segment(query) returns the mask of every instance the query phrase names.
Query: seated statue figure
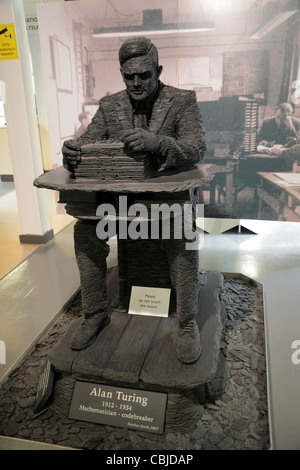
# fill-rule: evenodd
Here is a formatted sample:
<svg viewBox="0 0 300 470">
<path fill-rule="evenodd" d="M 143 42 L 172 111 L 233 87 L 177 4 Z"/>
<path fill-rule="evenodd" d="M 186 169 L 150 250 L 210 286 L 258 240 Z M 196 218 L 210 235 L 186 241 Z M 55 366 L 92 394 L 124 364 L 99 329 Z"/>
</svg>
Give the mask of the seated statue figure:
<svg viewBox="0 0 300 470">
<path fill-rule="evenodd" d="M 120 48 L 119 53 L 120 70 L 127 89 L 101 98 L 99 107 L 87 129 L 78 139 L 65 141 L 62 149 L 64 167 L 71 171 L 79 164 L 82 158 L 80 150 L 83 145 L 97 142 L 104 139 L 122 142 L 130 152 L 145 153 L 155 160 L 159 169 L 175 169 L 179 171 L 186 170 L 192 167 L 203 158 L 206 148 L 200 113 L 194 91 L 184 90 L 165 85 L 159 79 L 163 68 L 159 64 L 157 47 L 147 38 L 135 36 L 125 41 Z M 84 320 L 75 332 L 70 345 L 73 350 L 81 350 L 93 343 L 99 332 L 110 321 L 107 309 L 106 279 L 106 258 L 109 252 L 107 242 L 96 237 L 96 222 L 77 220 L 74 229 L 75 252 L 80 274 L 82 301 Z M 198 360 L 202 349 L 200 334 L 195 317 L 198 311 L 199 263 L 198 250 L 185 250 L 185 240 L 170 239 L 164 244 L 168 259 L 171 283 L 176 293 L 178 325 L 177 356 L 180 361 L 186 364 L 193 363 Z"/>
</svg>

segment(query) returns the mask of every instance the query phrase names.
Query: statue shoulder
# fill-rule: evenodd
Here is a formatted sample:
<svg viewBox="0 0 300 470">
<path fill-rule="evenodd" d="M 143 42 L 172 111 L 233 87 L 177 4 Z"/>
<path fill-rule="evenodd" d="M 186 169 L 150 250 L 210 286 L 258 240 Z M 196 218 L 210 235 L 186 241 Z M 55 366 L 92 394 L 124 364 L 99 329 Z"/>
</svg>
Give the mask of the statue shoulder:
<svg viewBox="0 0 300 470">
<path fill-rule="evenodd" d="M 184 105 L 195 103 L 197 100 L 195 91 L 191 90 L 178 88 L 168 85 L 163 85 L 162 89 L 161 90 L 161 94 L 167 99 L 169 98 L 174 100 L 177 103 Z"/>
<path fill-rule="evenodd" d="M 127 95 L 126 90 L 122 90 L 122 91 L 111 94 L 108 94 L 101 98 L 99 102 L 99 106 L 101 107 L 101 106 L 105 107 L 110 106 L 115 102 L 121 102 L 125 99 Z"/>
<path fill-rule="evenodd" d="M 195 92 L 194 90 L 184 89 L 179 88 L 169 85 L 164 85 L 163 83 L 163 90 L 168 93 L 169 93 L 174 96 L 181 96 L 184 98 L 191 96 L 195 96 Z"/>
</svg>

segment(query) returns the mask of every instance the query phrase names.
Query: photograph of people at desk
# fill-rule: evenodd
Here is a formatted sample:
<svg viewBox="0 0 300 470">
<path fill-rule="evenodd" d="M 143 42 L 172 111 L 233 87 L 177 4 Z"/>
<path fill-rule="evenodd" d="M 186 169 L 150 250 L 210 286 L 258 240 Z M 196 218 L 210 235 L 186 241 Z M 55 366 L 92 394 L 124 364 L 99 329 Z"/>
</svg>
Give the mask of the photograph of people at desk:
<svg viewBox="0 0 300 470">
<path fill-rule="evenodd" d="M 293 109 L 289 103 L 282 103 L 276 107 L 275 117 L 264 119 L 257 136 L 257 151 L 278 156 L 273 172 L 258 172 L 260 182 L 257 192 L 259 202 L 258 213 L 258 218 L 270 218 L 277 220 L 300 221 L 300 120 L 292 115 Z"/>
<path fill-rule="evenodd" d="M 298 176 L 300 186 L 300 175 L 293 175 L 293 182 L 280 180 L 278 185 L 269 185 L 270 181 L 277 180 L 276 173 L 296 173 L 297 163 L 300 169 L 300 118 L 295 117 L 292 105 L 286 102 L 278 104 L 270 117 L 264 117 L 259 124 L 259 115 L 264 115 L 265 111 L 262 105 L 257 103 L 257 112 L 253 113 L 255 100 L 250 99 L 247 103 L 252 103 L 252 112 L 251 116 L 252 128 L 248 127 L 247 116 L 247 105 L 244 112 L 240 113 L 241 124 L 237 125 L 237 120 L 230 119 L 230 111 L 234 112 L 234 106 L 237 107 L 237 98 L 227 99 L 226 110 L 227 121 L 224 117 L 224 131 L 221 127 L 219 119 L 218 127 L 210 124 L 213 120 L 206 117 L 206 110 L 210 110 L 207 105 L 203 107 L 203 120 L 205 125 L 207 121 L 208 155 L 204 158 L 208 161 L 217 165 L 219 171 L 215 180 L 215 186 L 210 188 L 210 194 L 206 201 L 208 205 L 206 213 L 218 217 L 229 217 L 247 219 L 255 218 L 273 220 L 284 220 L 282 203 L 279 210 L 278 203 L 267 204 L 275 196 L 275 201 L 279 198 L 287 204 L 282 193 L 289 185 L 293 184 L 293 195 L 298 193 L 294 191 Z M 228 152 L 220 153 L 218 149 L 221 141 L 226 133 L 226 140 L 231 144 Z M 225 127 L 228 121 L 235 124 L 230 129 Z M 215 105 L 215 109 L 221 108 L 222 99 Z M 252 140 L 251 146 L 247 144 L 249 140 L 249 135 Z M 295 217 L 290 210 L 289 217 Z M 240 107 L 243 101 L 239 99 Z M 220 119 L 222 113 L 217 113 Z M 289 193 L 289 203 L 292 198 Z"/>
<path fill-rule="evenodd" d="M 81 119 L 88 111 L 93 119 L 99 107 L 99 98 L 113 95 L 123 89 L 123 75 L 114 72 L 118 69 L 116 56 L 123 34 L 137 32 L 145 34 L 155 32 L 157 47 L 164 61 L 164 83 L 177 89 L 193 91 L 201 114 L 207 149 L 202 163 L 217 165 L 215 179 L 202 190 L 205 217 L 210 218 L 257 219 L 260 203 L 258 193 L 261 181 L 260 173 L 292 172 L 294 160 L 300 160 L 300 48 L 300 0 L 279 1 L 259 0 L 220 2 L 216 0 L 193 2 L 169 0 L 165 2 L 142 0 L 137 8 L 132 10 L 128 0 L 123 0 L 131 14 L 122 14 L 123 9 L 113 8 L 114 1 L 98 2 L 94 0 L 87 9 L 82 2 L 50 2 L 46 9 L 63 10 L 64 14 L 58 16 L 66 26 L 62 27 L 60 21 L 50 23 L 45 8 L 39 14 L 39 31 L 44 69 L 44 87 L 47 92 L 47 109 L 51 118 L 51 161 L 47 162 L 50 168 L 62 165 L 61 145 L 64 141 L 75 138 L 82 129 Z M 178 24 L 195 24 L 197 18 L 208 23 L 209 29 L 177 28 Z M 105 35 L 97 22 L 100 15 L 114 30 Z M 264 211 L 265 202 L 261 201 L 261 216 L 273 220 L 278 214 Z M 183 113 L 178 111 L 177 129 Z"/>
<path fill-rule="evenodd" d="M 274 117 L 265 118 L 262 122 L 262 124 L 257 136 L 257 151 L 260 152 L 278 155 L 282 155 L 284 149 L 287 149 L 300 143 L 300 119 L 292 116 L 293 110 L 292 106 L 288 103 L 281 103 L 276 108 Z"/>
<path fill-rule="evenodd" d="M 269 166 L 268 171 L 257 168 L 257 175 L 259 182 L 255 191 L 255 198 L 258 204 L 257 213 L 257 218 L 262 219 L 300 221 L 300 119 L 293 115 L 293 108 L 291 104 L 286 102 L 280 104 L 276 107 L 274 116 L 263 119 L 261 126 L 257 134 L 257 144 L 256 153 L 269 156 L 272 162 Z"/>
</svg>

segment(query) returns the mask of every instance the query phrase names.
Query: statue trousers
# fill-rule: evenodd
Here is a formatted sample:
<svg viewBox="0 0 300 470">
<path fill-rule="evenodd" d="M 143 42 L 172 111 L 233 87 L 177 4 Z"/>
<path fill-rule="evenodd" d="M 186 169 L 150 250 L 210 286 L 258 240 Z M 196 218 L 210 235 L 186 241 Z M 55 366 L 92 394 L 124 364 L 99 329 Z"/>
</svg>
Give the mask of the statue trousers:
<svg viewBox="0 0 300 470">
<path fill-rule="evenodd" d="M 80 275 L 82 303 L 83 314 L 87 318 L 97 312 L 104 312 L 107 306 L 107 288 L 106 284 L 107 264 L 106 259 L 109 254 L 109 246 L 106 240 L 102 240 L 97 237 L 96 230 L 97 221 L 87 220 L 78 220 L 74 227 L 74 239 L 75 253 Z M 194 318 L 197 313 L 198 309 L 199 275 L 199 257 L 198 250 L 186 250 L 186 239 L 174 239 L 162 240 L 162 248 L 166 253 L 168 261 L 170 278 L 172 286 L 176 294 L 176 308 L 178 321 L 181 325 Z"/>
</svg>

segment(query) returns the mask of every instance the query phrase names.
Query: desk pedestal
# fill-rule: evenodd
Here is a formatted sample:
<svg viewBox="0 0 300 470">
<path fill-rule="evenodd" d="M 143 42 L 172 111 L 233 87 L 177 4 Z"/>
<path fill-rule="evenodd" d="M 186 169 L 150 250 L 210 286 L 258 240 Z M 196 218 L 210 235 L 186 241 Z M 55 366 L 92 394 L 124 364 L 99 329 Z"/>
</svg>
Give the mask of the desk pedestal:
<svg viewBox="0 0 300 470">
<path fill-rule="evenodd" d="M 200 280 L 195 297 L 198 310 L 196 317 L 202 341 L 202 351 L 197 363 L 187 365 L 180 363 L 176 352 L 178 321 L 175 308 L 171 308 L 167 318 L 161 318 L 127 314 L 126 307 L 121 311 L 115 309 L 114 302 L 116 298 L 126 299 L 127 303 L 130 287 L 139 279 L 139 285 L 162 287 L 168 287 L 170 282 L 166 266 L 166 259 L 155 252 L 150 253 L 150 264 L 153 268 L 158 262 L 156 274 L 151 273 L 151 277 L 156 276 L 156 284 L 147 278 L 148 270 L 143 269 L 144 251 L 141 243 L 141 253 L 132 252 L 129 247 L 129 254 L 122 252 L 122 244 L 118 243 L 118 268 L 112 271 L 107 282 L 108 306 L 111 316 L 111 321 L 99 334 L 93 344 L 84 350 L 77 352 L 69 347 L 71 336 L 82 320 L 79 319 L 73 323 L 66 334 L 52 351 L 49 359 L 55 372 L 55 387 L 52 407 L 57 414 L 68 416 L 76 381 L 85 381 L 99 384 L 167 393 L 167 402 L 165 430 L 182 431 L 190 429 L 197 422 L 202 410 L 201 404 L 206 400 L 212 401 L 221 395 L 223 389 L 225 357 L 220 349 L 221 338 L 224 332 L 225 314 L 220 301 L 223 278 L 220 273 L 213 271 L 200 273 Z M 141 183 L 88 180 L 72 180 L 62 167 L 38 178 L 35 182 L 36 186 L 60 191 L 60 202 L 65 202 L 68 213 L 78 219 L 96 219 L 96 208 L 101 203 L 108 203 L 116 207 L 116 197 L 126 194 L 128 198 L 128 205 L 141 201 L 160 202 L 167 199 L 172 202 L 196 202 L 198 189 L 208 185 L 214 177 L 215 169 L 213 165 L 199 165 L 193 170 L 172 175 L 166 174 Z M 152 240 L 146 240 L 153 250 Z"/>
<path fill-rule="evenodd" d="M 223 390 L 225 357 L 220 349 L 220 342 L 224 331 L 225 317 L 223 307 L 219 299 L 223 279 L 220 273 L 213 271 L 202 273 L 199 289 L 199 296 L 197 320 L 203 343 L 203 349 L 199 360 L 193 365 L 183 365 L 178 361 L 176 351 L 177 318 L 172 313 L 166 319 L 115 312 L 111 306 L 111 321 L 107 327 L 102 330 L 93 344 L 85 350 L 77 352 L 70 349 L 69 342 L 71 337 L 81 320 L 76 320 L 52 351 L 49 357 L 56 374 L 54 397 L 52 406 L 55 413 L 64 416 L 68 416 L 70 406 L 76 381 L 84 381 L 134 389 L 167 393 L 167 405 L 165 421 L 165 430 L 183 432 L 192 428 L 200 417 L 202 410 L 202 404 L 206 401 L 212 401 L 221 396 Z M 109 274 L 108 285 L 108 293 L 111 301 L 114 297 L 118 284 L 117 268 Z"/>
</svg>

